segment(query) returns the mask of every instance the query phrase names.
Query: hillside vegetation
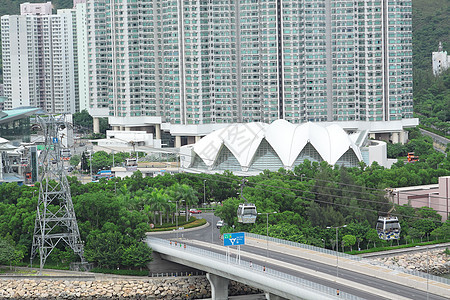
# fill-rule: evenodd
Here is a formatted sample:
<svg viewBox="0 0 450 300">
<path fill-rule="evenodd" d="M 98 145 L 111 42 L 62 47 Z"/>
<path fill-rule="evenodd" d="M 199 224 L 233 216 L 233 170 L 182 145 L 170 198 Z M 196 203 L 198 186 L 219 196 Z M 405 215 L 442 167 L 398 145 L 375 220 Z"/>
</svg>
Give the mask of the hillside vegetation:
<svg viewBox="0 0 450 300">
<path fill-rule="evenodd" d="M 413 0 L 413 64 L 414 86 L 414 110 L 419 118 L 421 124 L 439 131 L 443 135 L 448 135 L 450 128 L 449 124 L 450 120 L 450 94 L 449 90 L 450 82 L 450 75 L 449 71 L 438 77 L 433 76 L 432 71 L 432 52 L 438 50 L 439 42 L 442 42 L 444 50 L 449 51 L 450 43 L 450 22 L 447 21 L 450 14 L 450 1 L 446 0 Z"/>
<path fill-rule="evenodd" d="M 450 14 L 450 1 L 446 0 L 413 0 L 413 66 L 416 71 L 425 71 L 429 74 L 432 74 L 431 60 L 432 52 L 437 51 L 440 40 L 443 44 L 444 50 L 448 50 L 450 43 L 450 22 L 448 22 L 448 17 Z"/>
</svg>

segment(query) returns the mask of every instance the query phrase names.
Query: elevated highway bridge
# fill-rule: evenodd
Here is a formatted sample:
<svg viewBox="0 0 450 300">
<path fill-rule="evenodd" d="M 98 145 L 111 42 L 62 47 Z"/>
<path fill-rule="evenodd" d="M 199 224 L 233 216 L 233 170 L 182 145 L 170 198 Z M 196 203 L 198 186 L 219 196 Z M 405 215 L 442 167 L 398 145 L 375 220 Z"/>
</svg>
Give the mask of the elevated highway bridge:
<svg viewBox="0 0 450 300">
<path fill-rule="evenodd" d="M 181 264 L 207 272 L 207 276 L 211 283 L 213 299 L 228 299 L 228 280 L 234 280 L 264 290 L 268 299 L 413 299 L 422 299 L 439 300 L 450 299 L 450 287 L 448 279 L 432 276 L 418 272 L 405 272 L 399 269 L 390 269 L 373 261 L 320 248 L 271 238 L 267 241 L 264 236 L 246 234 L 246 244 L 240 247 L 240 252 L 234 247 L 227 249 L 219 239 L 219 231 L 214 227 L 209 226 L 202 229 L 175 234 L 147 235 L 147 242 L 163 259 Z M 203 216 L 208 219 L 213 216 Z"/>
</svg>

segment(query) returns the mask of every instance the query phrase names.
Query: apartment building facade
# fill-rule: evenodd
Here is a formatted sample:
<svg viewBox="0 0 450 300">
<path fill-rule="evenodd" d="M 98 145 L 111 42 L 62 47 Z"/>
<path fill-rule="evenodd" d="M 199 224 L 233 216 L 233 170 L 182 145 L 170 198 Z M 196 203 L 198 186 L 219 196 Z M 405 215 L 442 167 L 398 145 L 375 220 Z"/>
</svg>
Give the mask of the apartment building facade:
<svg viewBox="0 0 450 300">
<path fill-rule="evenodd" d="M 52 113 L 75 113 L 75 83 L 72 16 L 69 12 L 53 15 L 51 2 L 45 3 L 24 3 L 20 5 L 21 15 L 7 16 L 1 16 L 1 25 L 4 91 L 6 99 L 5 104 L 5 109 L 12 109 L 17 107 L 30 106 L 36 107 Z"/>
<path fill-rule="evenodd" d="M 412 118 L 413 108 L 412 89 L 411 0 L 303 0 L 299 1 L 285 0 L 209 0 L 139 0 L 125 1 L 87 0 L 88 63 L 89 73 L 89 111 L 96 117 L 108 116 L 111 124 L 116 129 L 147 126 L 192 125 L 194 129 L 204 125 L 249 122 L 261 122 L 270 123 L 278 119 L 284 119 L 292 123 L 334 121 L 395 121 Z"/>
</svg>

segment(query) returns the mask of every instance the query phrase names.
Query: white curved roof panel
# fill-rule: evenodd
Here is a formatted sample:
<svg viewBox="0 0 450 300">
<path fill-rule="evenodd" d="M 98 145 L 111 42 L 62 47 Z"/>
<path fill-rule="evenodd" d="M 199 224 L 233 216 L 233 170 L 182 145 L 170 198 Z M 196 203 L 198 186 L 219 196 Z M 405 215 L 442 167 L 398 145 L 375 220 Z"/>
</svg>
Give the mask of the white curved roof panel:
<svg viewBox="0 0 450 300">
<path fill-rule="evenodd" d="M 226 128 L 222 128 L 204 137 L 194 144 L 193 149 L 196 154 L 202 159 L 207 166 L 212 166 L 223 143 L 219 136 L 222 131 L 226 130 Z"/>
<path fill-rule="evenodd" d="M 289 122 L 280 119 L 275 121 L 268 126 L 265 135 L 266 140 L 272 147 L 278 155 L 284 166 L 288 166 L 292 165 L 291 158 L 292 148 L 294 141 L 293 137 L 297 127 Z"/>
<path fill-rule="evenodd" d="M 289 160 L 287 164 L 288 166 L 292 166 L 298 156 L 309 141 L 310 143 L 309 136 L 309 123 L 307 123 L 299 126 L 295 126 L 295 128 L 292 137 L 292 142 L 289 150 L 290 152 L 289 156 Z"/>
<path fill-rule="evenodd" d="M 308 129 L 309 139 L 311 144 L 319 153 L 323 160 L 330 162 L 331 153 L 332 153 L 330 142 L 330 138 L 329 133 L 326 128 L 318 125 L 314 123 L 307 123 Z"/>
<path fill-rule="evenodd" d="M 228 126 L 221 132 L 220 137 L 223 141 L 225 145 L 236 158 L 239 162 L 242 167 L 248 167 L 261 141 L 264 137 L 264 130 L 268 125 L 263 123 L 256 122 L 252 123 L 235 124 Z"/>
<path fill-rule="evenodd" d="M 351 139 L 349 137 L 342 128 L 335 124 L 331 125 L 326 128 L 328 132 L 329 136 L 329 144 L 333 146 L 333 150 L 330 154 L 329 163 L 334 165 L 341 156 L 351 147 L 352 143 Z"/>
<path fill-rule="evenodd" d="M 200 140 L 193 146 L 193 150 L 204 162 L 209 167 L 213 165 L 219 154 L 222 147 L 226 146 L 239 162 L 241 168 L 245 170 L 249 167 L 255 154 L 264 137 L 274 150 L 286 168 L 291 168 L 299 155 L 308 142 L 315 148 L 322 158 L 330 164 L 334 165 L 345 152 L 350 148 L 352 149 L 359 160 L 362 160 L 361 152 L 342 128 L 335 124 L 330 126 L 324 127 L 315 123 L 310 122 L 299 125 L 295 125 L 283 120 L 277 120 L 269 125 L 264 123 L 257 122 L 253 123 L 233 124 L 213 132 Z"/>
</svg>

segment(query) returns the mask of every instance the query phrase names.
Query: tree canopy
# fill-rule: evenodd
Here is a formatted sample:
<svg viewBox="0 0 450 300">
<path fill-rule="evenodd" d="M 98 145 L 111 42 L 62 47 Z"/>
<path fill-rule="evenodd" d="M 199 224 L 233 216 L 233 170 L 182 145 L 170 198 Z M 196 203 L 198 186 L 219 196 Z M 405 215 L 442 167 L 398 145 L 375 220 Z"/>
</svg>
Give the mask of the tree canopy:
<svg viewBox="0 0 450 300">
<path fill-rule="evenodd" d="M 375 226 L 378 215 L 391 209 L 384 189 L 415 185 L 437 183 L 438 177 L 450 175 L 450 156 L 441 155 L 433 150 L 429 139 L 422 136 L 418 130 L 410 130 L 411 142 L 396 152 L 400 155 L 405 151 L 414 151 L 421 154 L 418 163 L 405 163 L 403 157 L 388 170 L 375 163 L 370 166 L 360 163 L 358 167 L 350 168 L 331 166 L 324 162 L 311 162 L 306 160 L 292 170 L 264 171 L 258 175 L 248 177 L 242 192 L 249 201 L 256 204 L 259 215 L 255 224 L 242 224 L 237 222 L 237 207 L 243 200 L 239 197 L 241 178 L 228 171 L 221 174 L 167 174 L 154 177 L 145 177 L 138 171 L 126 178 L 115 178 L 94 183 L 82 184 L 74 177 L 68 177 L 73 202 L 82 240 L 86 241 L 85 252 L 88 260 L 100 266 L 110 268 L 143 268 L 151 258 L 151 251 L 141 241 L 152 224 L 173 223 L 177 200 L 179 209 L 193 207 L 202 199 L 207 203 L 220 202 L 215 212 L 228 224 L 221 230 L 228 233 L 232 229 L 266 235 L 267 230 L 271 236 L 328 248 L 335 247 L 335 231 L 326 227 L 348 225 L 339 230 L 338 244 L 348 250 L 356 245 L 364 249 L 378 245 L 388 245 L 385 241 L 379 241 Z M 36 212 L 39 182 L 33 187 L 8 183 L 0 185 L 0 239 L 7 241 L 14 251 L 14 261 L 29 259 Z M 397 206 L 393 214 L 400 218 L 402 229 L 401 242 L 426 239 L 449 239 L 448 222 L 442 223 L 439 213 L 429 208 L 414 209 L 410 206 Z M 58 246 L 47 261 L 56 263 L 75 259 L 70 250 Z M 7 247 L 3 256 L 11 260 L 11 248 Z M 99 161 L 108 155 L 98 152 Z M 264 215 L 276 210 L 277 214 Z"/>
</svg>

